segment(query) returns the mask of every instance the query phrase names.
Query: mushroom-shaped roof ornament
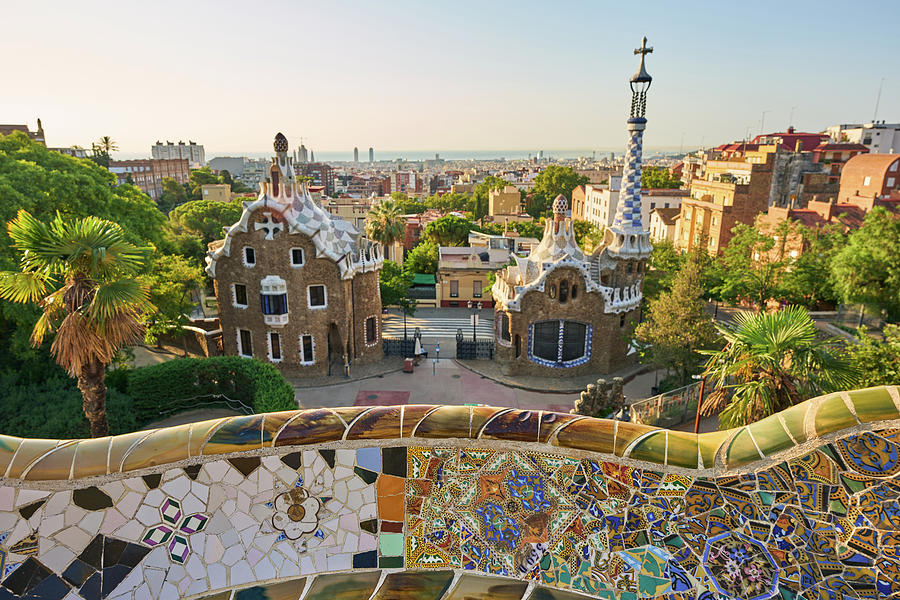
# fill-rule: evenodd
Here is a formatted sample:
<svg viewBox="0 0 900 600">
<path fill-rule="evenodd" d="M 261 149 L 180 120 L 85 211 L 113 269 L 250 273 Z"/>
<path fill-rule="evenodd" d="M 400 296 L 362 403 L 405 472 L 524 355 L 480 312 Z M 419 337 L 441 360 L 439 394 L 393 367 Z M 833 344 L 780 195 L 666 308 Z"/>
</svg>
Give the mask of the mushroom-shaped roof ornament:
<svg viewBox="0 0 900 600">
<path fill-rule="evenodd" d="M 554 200 L 552 206 L 553 212 L 557 214 L 565 214 L 568 206 L 566 198 L 560 194 Z"/>
<path fill-rule="evenodd" d="M 276 134 L 274 142 L 274 149 L 276 153 L 288 152 L 288 142 L 286 137 L 280 132 Z"/>
</svg>

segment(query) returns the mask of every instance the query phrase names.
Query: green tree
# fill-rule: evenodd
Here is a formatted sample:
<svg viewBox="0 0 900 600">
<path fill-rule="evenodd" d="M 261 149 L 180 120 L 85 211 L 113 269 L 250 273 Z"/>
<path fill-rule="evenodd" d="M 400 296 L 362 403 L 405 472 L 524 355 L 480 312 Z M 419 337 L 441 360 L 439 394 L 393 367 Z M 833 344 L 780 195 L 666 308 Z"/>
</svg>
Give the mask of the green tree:
<svg viewBox="0 0 900 600">
<path fill-rule="evenodd" d="M 825 305 L 834 305 L 839 301 L 830 274 L 830 267 L 835 256 L 847 242 L 840 225 L 834 224 L 821 228 L 811 229 L 801 226 L 797 226 L 797 234 L 802 236 L 803 252 L 794 260 L 790 259 L 780 285 L 782 293 L 790 303 L 802 305 L 812 310 Z"/>
<path fill-rule="evenodd" d="M 148 343 L 155 343 L 160 335 L 165 334 L 180 335 L 183 331 L 183 327 L 190 322 L 189 315 L 194 305 L 192 294 L 204 286 L 206 281 L 204 270 L 194 260 L 179 256 L 165 256 L 157 253 L 149 263 L 149 267 L 138 279 L 150 293 L 149 300 L 157 310 L 147 315 L 145 339 Z"/>
<path fill-rule="evenodd" d="M 392 192 L 391 197 L 399 207 L 402 214 L 422 214 L 427 208 L 424 203 L 409 197 L 401 192 Z"/>
<path fill-rule="evenodd" d="M 7 223 L 14 218 L 19 210 L 27 210 L 38 220 L 49 222 L 58 213 L 67 218 L 94 216 L 118 223 L 124 230 L 128 241 L 138 245 L 159 244 L 162 239 L 162 225 L 166 219 L 153 200 L 132 185 L 116 186 L 116 177 L 106 169 L 86 160 L 74 158 L 48 149 L 19 132 L 0 138 L 0 222 Z M 11 269 L 17 263 L 11 240 L 4 230 L 0 235 L 0 269 Z"/>
<path fill-rule="evenodd" d="M 865 327 L 861 328 L 858 334 L 859 343 L 849 345 L 847 349 L 850 361 L 861 375 L 859 383 L 860 387 L 871 387 L 881 385 L 900 385 L 900 325 L 885 324 L 882 341 L 869 334 Z"/>
<path fill-rule="evenodd" d="M 642 189 L 676 189 L 681 188 L 682 184 L 681 180 L 671 174 L 668 168 L 662 167 L 645 166 L 642 170 L 641 185 Z"/>
<path fill-rule="evenodd" d="M 438 266 L 438 246 L 432 242 L 426 241 L 422 241 L 409 252 L 406 257 L 404 267 L 411 273 L 435 274 Z"/>
<path fill-rule="evenodd" d="M 715 325 L 727 343 L 722 350 L 702 352 L 709 356 L 705 370 L 711 390 L 702 407 L 703 414 L 711 415 L 721 411 L 719 418 L 720 428 L 725 429 L 749 424 L 820 394 L 851 389 L 859 382 L 859 374 L 835 341 L 818 338 L 816 326 L 805 307 L 790 306 L 773 313 L 740 312 L 729 323 Z"/>
<path fill-rule="evenodd" d="M 184 187 L 172 178 L 163 178 L 161 182 L 162 188 L 162 193 L 158 202 L 159 209 L 167 213 L 175 207 L 187 201 L 187 193 Z"/>
<path fill-rule="evenodd" d="M 393 199 L 386 199 L 371 207 L 368 213 L 365 228 L 366 235 L 371 239 L 382 244 L 385 249 L 394 252 L 394 244 L 403 240 L 405 236 L 405 224 L 400 207 Z"/>
<path fill-rule="evenodd" d="M 830 264 L 830 271 L 838 297 L 844 302 L 862 304 L 871 309 L 886 313 L 890 320 L 900 319 L 900 237 L 900 220 L 882 207 L 875 207 L 865 218 L 864 225 L 850 234 L 844 247 L 835 254 Z"/>
<path fill-rule="evenodd" d="M 427 197 L 424 203 L 427 208 L 436 209 L 445 212 L 455 211 L 460 212 L 466 211 L 470 209 L 470 196 L 465 194 L 455 193 L 447 193 L 440 195 L 435 195 Z"/>
<path fill-rule="evenodd" d="M 719 258 L 722 281 L 717 291 L 722 298 L 731 301 L 746 299 L 750 301 L 759 309 L 763 309 L 769 299 L 781 297 L 781 279 L 788 265 L 785 255 L 785 244 L 792 227 L 790 222 L 785 221 L 778 225 L 774 234 L 778 239 L 762 234 L 754 227 L 741 223 L 732 228 L 733 236 Z"/>
<path fill-rule="evenodd" d="M 590 252 L 597 248 L 602 241 L 603 237 L 604 229 L 600 228 L 589 222 L 580 220 L 573 220 L 573 227 L 576 243 L 584 250 Z"/>
<path fill-rule="evenodd" d="M 578 174 L 570 167 L 565 167 L 557 165 L 550 165 L 535 178 L 532 192 L 533 196 L 525 210 L 536 219 L 547 211 L 556 197 L 561 194 L 571 203 L 572 193 L 576 187 L 590 183 L 590 179 L 586 176 Z"/>
<path fill-rule="evenodd" d="M 383 307 L 398 305 L 402 300 L 408 296 L 408 291 L 412 284 L 413 277 L 413 273 L 406 271 L 394 261 L 386 260 L 379 275 L 379 279 L 382 303 Z"/>
<path fill-rule="evenodd" d="M 47 226 L 25 211 L 20 211 L 7 229 L 21 257 L 18 270 L 0 272 L 0 298 L 14 302 L 38 304 L 43 312 L 34 327 L 31 340 L 37 347 L 49 332 L 57 331 L 50 351 L 61 366 L 74 378 L 83 396 L 83 407 L 94 438 L 107 435 L 105 372 L 107 365 L 123 345 L 140 339 L 142 332 L 141 313 L 149 307 L 148 290 L 134 279 L 144 262 L 144 251 L 126 241 L 123 230 L 117 224 L 94 217 L 66 220 L 59 215 Z"/>
<path fill-rule="evenodd" d="M 235 224 L 240 218 L 242 211 L 242 203 L 239 198 L 228 202 L 220 202 L 209 200 L 199 200 L 189 201 L 176 207 L 170 212 L 166 226 L 167 248 L 172 252 L 201 261 L 207 252 L 207 244 L 224 236 L 223 228 Z"/>
<path fill-rule="evenodd" d="M 212 172 L 208 165 L 199 169 L 190 170 L 189 183 L 192 198 L 198 200 L 202 198 L 202 185 L 223 183 L 221 178 Z"/>
<path fill-rule="evenodd" d="M 703 299 L 702 278 L 702 262 L 698 254 L 691 254 L 675 272 L 671 281 L 671 287 L 660 292 L 657 297 L 649 301 L 646 320 L 640 323 L 635 330 L 634 337 L 641 349 L 642 361 L 652 364 L 657 368 L 665 368 L 669 374 L 676 377 L 680 385 L 687 384 L 704 360 L 699 351 L 716 347 L 718 340 L 718 335 L 712 319 L 706 310 Z"/>
<path fill-rule="evenodd" d="M 684 264 L 687 256 L 677 250 L 672 242 L 665 240 L 654 242 L 644 279 L 643 294 L 644 299 L 648 301 L 657 297 L 662 290 L 670 289 L 675 276 Z"/>
<path fill-rule="evenodd" d="M 424 232 L 425 239 L 439 246 L 465 246 L 468 242 L 468 233 L 475 228 L 474 224 L 467 219 L 451 215 L 447 215 L 426 225 Z"/>
</svg>

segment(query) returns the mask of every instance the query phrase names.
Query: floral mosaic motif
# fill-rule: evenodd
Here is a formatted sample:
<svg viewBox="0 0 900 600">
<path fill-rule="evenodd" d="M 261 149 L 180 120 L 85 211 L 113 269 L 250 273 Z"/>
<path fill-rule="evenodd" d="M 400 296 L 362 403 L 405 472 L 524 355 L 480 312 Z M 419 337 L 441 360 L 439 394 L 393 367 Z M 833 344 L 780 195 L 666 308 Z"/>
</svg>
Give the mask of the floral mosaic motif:
<svg viewBox="0 0 900 600">
<path fill-rule="evenodd" d="M 704 555 L 705 568 L 719 592 L 733 598 L 740 598 L 748 600 L 762 600 L 776 594 L 779 572 L 774 560 L 762 544 L 735 533 L 726 533 L 711 538 L 707 543 Z"/>
<path fill-rule="evenodd" d="M 185 516 L 179 501 L 169 497 L 160 505 L 159 510 L 163 522 L 147 529 L 140 542 L 150 547 L 165 545 L 172 560 L 180 564 L 184 563 L 190 553 L 189 536 L 204 529 L 210 517 L 200 513 Z"/>
<path fill-rule="evenodd" d="M 318 515 L 321 505 L 318 499 L 310 496 L 307 490 L 302 487 L 296 487 L 278 495 L 273 504 L 275 511 L 271 519 L 273 527 L 284 534 L 288 540 L 296 540 L 304 534 L 311 533 L 316 530 L 318 523 Z"/>
<path fill-rule="evenodd" d="M 900 472 L 889 475 L 900 461 L 900 430 L 852 435 L 755 472 L 711 477 L 638 468 L 624 464 L 525 451 L 506 451 L 486 448 L 412 447 L 408 450 L 406 567 L 416 569 L 456 568 L 519 578 L 605 598 L 627 593 L 634 598 L 731 598 L 749 600 L 811 598 L 900 599 Z"/>
</svg>

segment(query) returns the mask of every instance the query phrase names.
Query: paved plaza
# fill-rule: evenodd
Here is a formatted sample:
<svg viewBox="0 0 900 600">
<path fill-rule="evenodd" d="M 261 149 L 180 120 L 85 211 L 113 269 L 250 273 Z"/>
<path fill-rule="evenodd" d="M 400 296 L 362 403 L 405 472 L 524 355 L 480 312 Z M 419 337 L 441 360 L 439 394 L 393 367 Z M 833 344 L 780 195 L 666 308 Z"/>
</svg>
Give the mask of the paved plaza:
<svg viewBox="0 0 900 600">
<path fill-rule="evenodd" d="M 436 363 L 430 359 L 418 365 L 413 373 L 394 372 L 382 376 L 326 386 L 298 389 L 296 396 L 300 408 L 354 406 L 424 404 L 445 404 L 449 405 L 478 404 L 536 410 L 570 411 L 578 397 L 578 393 L 545 393 L 508 387 L 481 376 L 457 364 L 454 360 L 442 359 Z M 636 376 L 625 388 L 626 396 L 630 399 L 648 397 L 653 383 L 653 373 Z"/>
</svg>

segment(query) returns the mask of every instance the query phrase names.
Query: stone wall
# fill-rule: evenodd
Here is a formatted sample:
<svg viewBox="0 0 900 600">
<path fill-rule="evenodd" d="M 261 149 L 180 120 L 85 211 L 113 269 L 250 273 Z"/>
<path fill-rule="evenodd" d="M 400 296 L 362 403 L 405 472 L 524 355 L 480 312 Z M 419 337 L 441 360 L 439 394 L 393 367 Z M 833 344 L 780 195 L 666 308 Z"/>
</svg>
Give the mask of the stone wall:
<svg viewBox="0 0 900 600">
<path fill-rule="evenodd" d="M 508 343 L 496 336 L 495 355 L 506 374 L 556 376 L 595 373 L 611 373 L 629 364 L 628 342 L 640 315 L 639 308 L 620 314 L 609 314 L 604 312 L 605 300 L 599 292 L 587 293 L 584 278 L 579 270 L 572 268 L 557 268 L 547 276 L 543 291 L 533 290 L 523 297 L 521 311 L 506 311 L 510 324 L 510 339 Z M 529 358 L 529 327 L 535 322 L 555 319 L 569 320 L 589 324 L 592 332 L 590 360 L 574 367 L 560 368 L 540 365 Z M 637 275 L 638 264 L 642 265 L 642 261 L 623 261 L 610 276 L 610 280 L 606 285 L 619 286 L 631 285 Z M 578 293 L 575 299 L 570 298 L 564 303 L 559 302 L 559 296 L 551 299 L 549 291 L 552 285 L 558 290 L 562 280 L 567 281 L 570 288 L 573 284 L 578 286 Z M 501 310 L 495 314 L 495 324 L 499 327 Z M 516 337 L 520 339 L 518 357 L 516 355 Z M 632 264 L 632 273 L 627 273 L 628 262 Z"/>
<path fill-rule="evenodd" d="M 335 359 L 342 364 L 341 355 L 348 351 L 352 361 L 365 362 L 381 358 L 381 306 L 377 272 L 362 273 L 347 281 L 341 280 L 338 264 L 327 258 L 317 258 L 315 245 L 309 237 L 301 233 L 277 233 L 272 240 L 264 240 L 264 230 L 255 230 L 252 222 L 248 231 L 233 235 L 230 255 L 218 258 L 214 282 L 219 309 L 224 355 L 238 354 L 237 329 L 251 330 L 254 357 L 264 361 L 270 360 L 267 336 L 269 332 L 280 333 L 282 357 L 278 367 L 290 367 L 293 373 L 315 376 L 328 374 L 329 364 L 329 332 L 334 325 L 340 342 L 334 344 Z M 260 305 L 260 281 L 268 275 L 276 275 L 288 282 L 288 323 L 280 327 L 265 325 Z M 327 307 L 322 309 L 309 309 L 306 287 L 320 284 L 326 285 Z M 314 364 L 302 364 L 300 360 L 301 335 L 313 335 Z M 234 307 L 232 283 L 241 283 L 247 286 L 248 308 Z M 365 342 L 365 319 L 374 315 L 377 320 L 377 343 L 368 347 Z M 245 246 L 254 247 L 257 263 L 252 267 L 244 266 L 242 258 Z M 303 248 L 305 264 L 299 268 L 291 265 L 291 248 Z M 256 223 L 265 219 L 265 212 L 261 210 L 252 216 Z"/>
<path fill-rule="evenodd" d="M 215 598 L 277 598 L 286 600 L 524 598 L 539 600 L 589 598 L 884 598 L 900 596 L 900 392 L 894 386 L 819 397 L 745 428 L 700 435 L 549 412 L 470 406 L 419 406 L 324 409 L 236 417 L 94 440 L 56 441 L 0 437 L 0 598 L 78 599 Z"/>
</svg>

